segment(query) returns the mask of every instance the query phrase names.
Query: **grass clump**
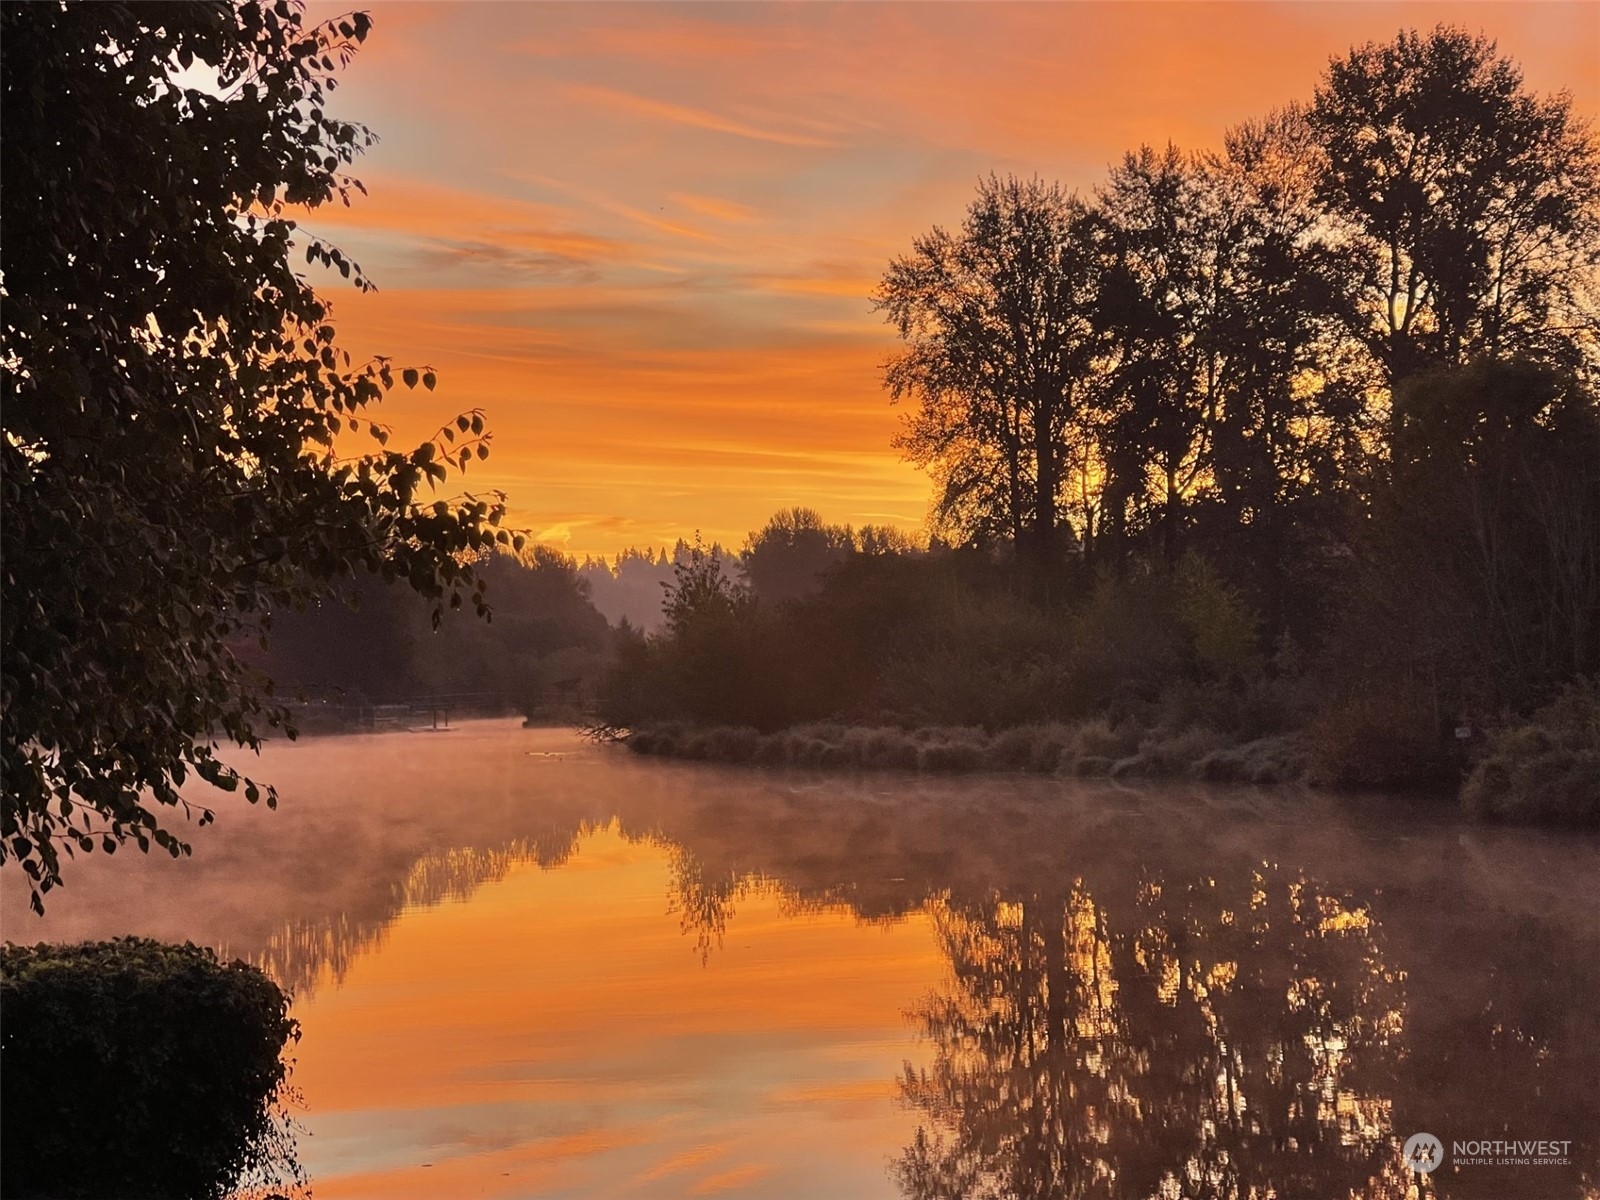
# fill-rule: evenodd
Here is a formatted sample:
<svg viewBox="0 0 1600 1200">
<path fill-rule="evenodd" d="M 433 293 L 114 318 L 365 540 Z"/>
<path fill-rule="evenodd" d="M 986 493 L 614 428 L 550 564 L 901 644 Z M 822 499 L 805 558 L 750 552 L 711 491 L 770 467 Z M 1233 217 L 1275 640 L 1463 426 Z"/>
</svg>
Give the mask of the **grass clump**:
<svg viewBox="0 0 1600 1200">
<path fill-rule="evenodd" d="M 930 726 L 906 729 L 885 726 L 855 727 L 836 723 L 808 724 L 766 735 L 747 727 L 713 727 L 698 731 L 672 727 L 642 729 L 629 735 L 625 743 L 634 753 L 699 760 L 806 769 L 907 770 L 943 774 L 983 771 L 1076 777 L 1124 776 L 1162 778 L 1178 777 L 1263 784 L 1302 781 L 1308 758 L 1304 739 L 1296 735 L 1275 735 L 1240 744 L 1206 726 L 1150 730 L 1129 719 L 1115 724 L 1098 718 L 1077 723 L 1047 723 L 1024 725 L 991 733 L 974 726 Z"/>
</svg>

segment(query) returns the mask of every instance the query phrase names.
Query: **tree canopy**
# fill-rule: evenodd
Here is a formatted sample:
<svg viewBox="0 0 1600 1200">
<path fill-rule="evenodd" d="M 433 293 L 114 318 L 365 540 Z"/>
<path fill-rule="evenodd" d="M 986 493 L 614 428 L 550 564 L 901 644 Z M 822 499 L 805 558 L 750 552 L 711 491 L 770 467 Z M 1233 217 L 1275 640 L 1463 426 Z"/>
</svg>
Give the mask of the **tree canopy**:
<svg viewBox="0 0 1600 1200">
<path fill-rule="evenodd" d="M 830 525 L 812 508 L 795 507 L 775 513 L 760 531 L 753 532 L 747 539 L 740 558 L 740 568 L 753 593 L 765 602 L 779 602 L 805 595 L 815 590 L 823 573 L 855 552 L 856 534 L 848 526 Z"/>
<path fill-rule="evenodd" d="M 3 689 L 0 860 L 19 859 L 39 896 L 61 881 L 61 851 L 113 850 L 125 839 L 187 853 L 162 810 L 212 817 L 179 794 L 190 775 L 252 801 L 275 797 L 217 757 L 225 742 L 252 748 L 284 715 L 235 651 L 269 633 L 274 612 L 303 605 L 361 571 L 402 578 L 438 605 L 486 607 L 472 556 L 512 537 L 502 529 L 503 497 L 424 496 L 489 449 L 482 412 L 465 413 L 414 450 L 394 451 L 370 411 L 396 382 L 434 387 L 431 369 L 354 361 L 338 347 L 329 307 L 297 268 L 298 255 L 371 287 L 343 251 L 299 229 L 297 215 L 363 190 L 345 171 L 373 136 L 327 112 L 327 95 L 372 26 L 363 12 L 310 28 L 294 4 L 215 0 L 194 4 L 36 4 L 4 6 L 3 362 L 9 389 L 3 416 Z"/>
<path fill-rule="evenodd" d="M 1594 355 L 1597 326 L 1592 271 L 1600 260 L 1600 157 L 1586 123 L 1573 112 L 1570 95 L 1537 96 L 1525 90 L 1520 69 L 1484 37 L 1444 26 L 1425 35 L 1404 30 L 1390 43 L 1368 43 L 1331 62 L 1307 117 L 1326 158 L 1318 190 L 1326 214 L 1361 252 L 1360 329 L 1392 386 L 1430 367 L 1458 365 L 1474 357 L 1523 355 L 1570 364 Z"/>
<path fill-rule="evenodd" d="M 1081 203 L 1052 183 L 991 176 L 982 180 L 958 234 L 937 227 L 915 241 L 911 254 L 893 261 L 873 300 L 908 345 L 885 369 L 892 396 L 917 400 L 899 443 L 912 461 L 932 469 L 940 489 L 935 514 L 939 524 L 968 536 L 1008 535 L 1018 546 L 1029 540 L 1042 560 L 1053 556 L 1070 473 L 1085 466 L 1077 452 L 1093 343 L 1085 304 L 1091 279 L 1075 227 L 1085 212 Z"/>
<path fill-rule="evenodd" d="M 906 345 L 885 370 L 891 397 L 916 401 L 898 445 L 935 479 L 934 522 L 963 540 L 1000 540 L 1058 561 L 1072 541 L 1052 536 L 1058 522 L 1070 529 L 1085 561 L 1120 553 L 1147 536 L 1175 563 L 1202 524 L 1248 550 L 1278 609 L 1291 525 L 1379 478 L 1405 412 L 1393 399 L 1407 380 L 1436 369 L 1515 359 L 1582 380 L 1600 369 L 1596 298 L 1600 293 L 1600 150 L 1566 94 L 1535 96 L 1492 41 L 1443 26 L 1333 58 L 1311 101 L 1233 128 L 1209 154 L 1146 146 L 1127 154 L 1086 201 L 1041 180 L 982 178 L 959 233 L 936 227 L 890 264 L 874 299 Z"/>
</svg>

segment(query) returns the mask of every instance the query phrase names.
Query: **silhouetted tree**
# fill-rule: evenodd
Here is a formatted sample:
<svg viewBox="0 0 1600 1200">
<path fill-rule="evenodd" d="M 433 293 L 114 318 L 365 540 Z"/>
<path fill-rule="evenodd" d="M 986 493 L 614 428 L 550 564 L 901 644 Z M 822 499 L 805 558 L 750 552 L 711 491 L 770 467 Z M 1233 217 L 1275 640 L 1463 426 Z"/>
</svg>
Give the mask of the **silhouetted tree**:
<svg viewBox="0 0 1600 1200">
<path fill-rule="evenodd" d="M 1210 490 L 1234 525 L 1276 525 L 1318 493 L 1334 491 L 1363 456 L 1362 440 L 1368 429 L 1362 376 L 1349 365 L 1354 349 L 1343 329 L 1355 277 L 1349 255 L 1327 239 L 1314 198 L 1320 161 L 1301 110 L 1290 108 L 1226 132 L 1223 151 L 1200 159 L 1201 322 L 1198 391 L 1203 401 Z"/>
<path fill-rule="evenodd" d="M 1525 356 L 1573 366 L 1575 356 L 1595 362 L 1596 304 L 1593 270 L 1600 261 L 1600 153 L 1566 93 L 1540 98 L 1525 90 L 1521 72 L 1489 39 L 1443 25 L 1426 35 L 1404 30 L 1390 43 L 1369 43 L 1330 63 L 1308 117 L 1327 160 L 1319 192 L 1326 209 L 1364 253 L 1359 330 L 1392 387 L 1432 366 L 1461 364 L 1476 356 Z"/>
<path fill-rule="evenodd" d="M 349 197 L 360 186 L 341 171 L 371 139 L 365 130 L 325 114 L 326 93 L 371 26 L 359 12 L 309 29 L 294 5 L 242 2 L 183 5 L 6 5 L 0 14 L 4 58 L 3 355 L 9 380 L 0 443 L 4 578 L 0 860 L 17 857 L 41 894 L 61 880 L 59 852 L 153 842 L 176 855 L 188 849 L 160 820 L 189 774 L 255 802 L 261 790 L 215 757 L 220 740 L 256 747 L 261 727 L 282 717 L 257 695 L 233 646 L 266 635 L 273 611 L 306 604 L 361 568 L 406 580 L 436 604 L 484 603 L 468 557 L 496 543 L 501 500 L 418 501 L 418 494 L 489 450 L 481 414 L 467 414 L 412 452 L 360 452 L 340 434 L 388 435 L 368 414 L 396 378 L 433 387 L 433 375 L 379 361 L 356 367 L 336 348 L 328 307 L 291 265 L 291 249 L 366 283 L 342 252 L 300 232 L 289 212 Z M 212 91 L 184 86 L 177 73 L 199 63 L 216 81 Z"/>
<path fill-rule="evenodd" d="M 720 547 L 706 547 L 698 535 L 674 566 L 674 582 L 666 588 L 663 608 L 668 634 L 681 637 L 698 625 L 719 623 L 733 616 L 750 603 L 750 593 L 727 573 Z"/>
<path fill-rule="evenodd" d="M 1193 160 L 1170 145 L 1160 153 L 1147 146 L 1127 155 L 1097 194 L 1095 221 L 1102 264 L 1094 297 L 1094 320 L 1107 333 L 1106 385 L 1097 420 L 1108 474 L 1103 516 L 1112 535 L 1159 522 L 1169 556 L 1176 557 L 1184 503 L 1201 478 L 1206 397 L 1198 389 L 1216 384 L 1202 372 L 1204 308 L 1207 291 L 1202 258 L 1208 248 L 1200 236 L 1203 186 Z"/>
<path fill-rule="evenodd" d="M 928 545 L 899 527 L 880 524 L 865 524 L 857 532 L 856 536 L 858 552 L 869 557 L 916 554 L 928 550 Z"/>
<path fill-rule="evenodd" d="M 1504 703 L 1524 706 L 1543 697 L 1558 681 L 1600 670 L 1600 404 L 1592 391 L 1570 377 L 1534 365 L 1484 363 L 1463 370 L 1415 376 L 1397 394 L 1391 487 L 1379 496 L 1368 564 L 1366 625 L 1371 627 L 1346 654 L 1356 660 L 1362 648 L 1376 661 L 1409 662 L 1435 687 L 1445 716 L 1463 706 L 1491 712 Z"/>
<path fill-rule="evenodd" d="M 1349 288 L 1348 257 L 1327 242 L 1313 198 L 1318 159 L 1300 112 L 1290 109 L 1228 131 L 1222 152 L 1195 156 L 1146 148 L 1127 156 L 1096 197 L 1097 238 L 1104 261 L 1095 314 L 1105 339 L 1103 404 L 1098 435 L 1109 471 L 1104 509 L 1111 530 L 1157 526 L 1169 560 L 1179 553 L 1181 535 L 1197 507 L 1214 508 L 1232 530 L 1251 529 L 1256 572 L 1271 577 L 1280 569 L 1290 510 L 1318 491 L 1337 490 L 1342 470 L 1359 455 L 1365 404 L 1360 388 L 1340 367 L 1345 353 L 1339 320 Z"/>
<path fill-rule="evenodd" d="M 777 512 L 761 530 L 750 535 L 741 554 L 740 568 L 756 596 L 768 602 L 779 602 L 800 597 L 814 591 L 824 571 L 855 552 L 854 532 L 847 526 L 827 525 L 815 510 L 801 506 Z"/>
<path fill-rule="evenodd" d="M 1092 284 L 1087 249 L 1078 232 L 1084 207 L 1054 184 L 992 176 L 983 180 L 958 234 L 938 227 L 914 242 L 912 254 L 893 261 L 873 300 L 908 345 L 886 367 L 886 383 L 895 399 L 911 397 L 918 405 L 897 442 L 911 460 L 932 471 L 940 489 L 934 510 L 939 524 L 964 538 L 1004 536 L 1047 566 L 1060 555 L 1069 476 L 1087 447 L 1084 429 L 1093 341 L 1087 306 Z"/>
</svg>

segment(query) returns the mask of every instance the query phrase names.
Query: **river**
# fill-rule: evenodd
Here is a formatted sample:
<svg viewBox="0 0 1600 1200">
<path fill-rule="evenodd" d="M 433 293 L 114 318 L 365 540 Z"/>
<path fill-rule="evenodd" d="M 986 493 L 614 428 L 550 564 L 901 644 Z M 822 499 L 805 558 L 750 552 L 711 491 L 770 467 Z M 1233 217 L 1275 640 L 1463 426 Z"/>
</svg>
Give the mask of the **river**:
<svg viewBox="0 0 1600 1200">
<path fill-rule="evenodd" d="M 1600 1197 L 1600 842 L 1593 835 L 1480 828 L 1398 797 L 1342 798 L 1297 791 L 1010 778 L 780 773 L 641 758 L 558 731 L 481 721 L 446 730 L 269 744 L 252 773 L 280 787 L 277 812 L 223 803 L 215 827 L 193 831 L 193 859 L 95 854 L 73 861 L 38 919 L 14 869 L 0 879 L 7 940 L 71 940 L 131 933 L 208 944 L 261 965 L 292 991 L 303 1037 L 293 1050 L 299 1153 L 317 1199 L 429 1197 L 1182 1197 L 1582 1199 Z M 1564 1163 L 1505 1162 L 1509 1152 L 1456 1153 L 1457 1142 L 1565 1141 Z M 1419 1131 L 1439 1138 L 1446 1161 L 1418 1186 L 1398 1148 Z"/>
</svg>

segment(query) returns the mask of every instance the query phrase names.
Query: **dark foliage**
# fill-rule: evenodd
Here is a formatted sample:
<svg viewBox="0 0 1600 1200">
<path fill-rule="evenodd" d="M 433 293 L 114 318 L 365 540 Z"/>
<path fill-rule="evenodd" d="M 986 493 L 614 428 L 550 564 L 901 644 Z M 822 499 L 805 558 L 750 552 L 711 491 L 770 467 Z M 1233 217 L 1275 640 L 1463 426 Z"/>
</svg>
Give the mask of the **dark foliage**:
<svg viewBox="0 0 1600 1200">
<path fill-rule="evenodd" d="M 393 451 L 369 412 L 393 384 L 435 386 L 431 371 L 352 361 L 336 347 L 328 306 L 296 270 L 292 253 L 369 286 L 344 253 L 299 229 L 291 215 L 361 190 L 344 171 L 372 136 L 325 113 L 325 96 L 371 27 L 361 12 L 310 29 L 292 3 L 20 4 L 0 8 L 3 55 L 3 364 L 8 377 L 3 429 L 3 690 L 0 861 L 16 857 L 41 895 L 60 880 L 60 851 L 113 850 L 126 839 L 179 854 L 189 849 L 162 821 L 190 775 L 253 801 L 265 793 L 215 756 L 222 741 L 255 748 L 261 729 L 282 721 L 235 650 L 266 635 L 275 613 L 312 602 L 361 570 L 402 578 L 440 609 L 484 600 L 469 558 L 510 537 L 500 530 L 501 499 L 424 500 L 420 496 L 489 451 L 481 413 L 466 413 L 412 452 Z M 201 89 L 179 81 L 190 67 L 215 84 Z"/>
<path fill-rule="evenodd" d="M 827 571 L 854 553 L 857 535 L 847 526 L 827 525 L 815 510 L 797 507 L 775 514 L 761 530 L 750 535 L 740 556 L 740 570 L 754 595 L 767 602 L 781 602 L 814 593 Z"/>
<path fill-rule="evenodd" d="M 1443 26 L 1427 34 L 1403 30 L 1392 42 L 1366 44 L 1331 62 L 1307 117 L 1327 162 L 1318 182 L 1319 201 L 1361 250 L 1354 331 L 1364 340 L 1391 387 L 1429 368 L 1459 365 L 1477 358 L 1530 357 L 1570 367 L 1593 361 L 1596 323 L 1590 274 L 1600 256 L 1600 154 L 1566 94 L 1541 97 L 1526 91 L 1520 69 L 1485 37 Z"/>
<path fill-rule="evenodd" d="M 380 702 L 443 694 L 496 696 L 508 707 L 531 703 L 563 686 L 576 697 L 591 696 L 610 637 L 606 621 L 589 600 L 587 582 L 572 561 L 547 548 L 536 547 L 519 556 L 492 554 L 478 561 L 477 570 L 494 602 L 493 622 L 475 621 L 469 613 L 448 613 L 436 628 L 431 620 L 431 604 L 402 583 L 369 576 L 350 585 L 346 594 L 279 617 L 262 667 L 286 689 L 320 699 Z"/>
<path fill-rule="evenodd" d="M 222 965 L 208 949 L 127 938 L 108 942 L 29 947 L 7 944 L 0 953 L 0 994 L 5 1014 L 0 1049 L 0 1109 L 4 1115 L 0 1163 L 6 1197 L 98 1200 L 214 1200 L 228 1194 L 243 1177 L 297 1172 L 274 1140 L 274 1105 L 287 1073 L 280 1054 L 299 1034 L 283 992 L 259 970 L 240 962 Z"/>
<path fill-rule="evenodd" d="M 1567 686 L 1556 698 L 1525 721 L 1513 722 L 1495 732 L 1463 789 L 1463 805 L 1473 814 L 1509 822 L 1552 822 L 1600 827 L 1600 684 L 1590 679 Z"/>
</svg>

